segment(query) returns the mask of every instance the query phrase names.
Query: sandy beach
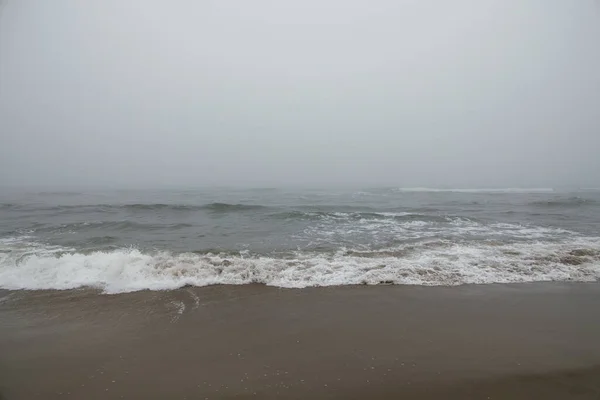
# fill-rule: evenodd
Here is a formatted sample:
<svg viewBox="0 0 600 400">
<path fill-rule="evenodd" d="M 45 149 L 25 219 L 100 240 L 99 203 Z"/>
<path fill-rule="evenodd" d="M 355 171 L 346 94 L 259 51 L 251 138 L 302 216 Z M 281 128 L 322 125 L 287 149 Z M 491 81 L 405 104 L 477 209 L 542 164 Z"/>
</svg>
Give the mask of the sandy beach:
<svg viewBox="0 0 600 400">
<path fill-rule="evenodd" d="M 358 286 L 288 290 L 257 285 L 186 288 L 174 291 L 103 295 L 91 290 L 59 291 L 1 291 L 0 297 L 0 384 L 2 399 L 223 399 L 236 398 L 299 399 L 312 398 L 335 399 L 455 398 L 492 399 L 600 399 L 600 321 L 597 317 L 600 295 L 598 284 L 541 283 L 512 285 L 472 285 L 456 287 Z"/>
<path fill-rule="evenodd" d="M 299 0 L 281 1 L 169 1 L 0 0 L 0 400 L 405 400 L 600 400 L 600 0 L 560 1 L 392 1 Z"/>
</svg>

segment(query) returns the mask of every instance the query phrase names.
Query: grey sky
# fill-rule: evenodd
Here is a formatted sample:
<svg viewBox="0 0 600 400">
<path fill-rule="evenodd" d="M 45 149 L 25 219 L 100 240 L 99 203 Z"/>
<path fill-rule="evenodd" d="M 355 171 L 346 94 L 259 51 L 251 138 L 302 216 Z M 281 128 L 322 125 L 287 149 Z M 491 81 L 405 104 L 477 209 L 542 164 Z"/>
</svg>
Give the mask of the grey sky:
<svg viewBox="0 0 600 400">
<path fill-rule="evenodd" d="M 59 0 L 5 0 L 0 28 L 0 185 L 127 185 L 144 186 L 222 184 L 270 185 L 287 184 L 343 184 L 452 187 L 600 185 L 600 11 L 597 0 L 255 0 L 251 1 Z"/>
</svg>

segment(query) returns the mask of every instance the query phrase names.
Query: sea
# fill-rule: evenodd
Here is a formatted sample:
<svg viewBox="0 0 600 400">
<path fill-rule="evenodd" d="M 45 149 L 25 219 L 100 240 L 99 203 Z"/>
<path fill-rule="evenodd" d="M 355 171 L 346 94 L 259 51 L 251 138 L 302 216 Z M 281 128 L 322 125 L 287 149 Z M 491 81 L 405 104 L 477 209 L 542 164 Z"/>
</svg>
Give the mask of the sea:
<svg viewBox="0 0 600 400">
<path fill-rule="evenodd" d="M 306 189 L 209 187 L 192 189 L 47 191 L 9 189 L 0 192 L 0 289 L 17 290 L 93 288 L 107 294 L 145 290 L 167 290 L 190 286 L 261 284 L 285 288 L 298 288 L 343 285 L 450 285 L 562 281 L 597 282 L 600 278 L 600 189 L 558 190 L 549 188 L 475 189 L 400 188 L 394 187 L 351 189 Z"/>
</svg>

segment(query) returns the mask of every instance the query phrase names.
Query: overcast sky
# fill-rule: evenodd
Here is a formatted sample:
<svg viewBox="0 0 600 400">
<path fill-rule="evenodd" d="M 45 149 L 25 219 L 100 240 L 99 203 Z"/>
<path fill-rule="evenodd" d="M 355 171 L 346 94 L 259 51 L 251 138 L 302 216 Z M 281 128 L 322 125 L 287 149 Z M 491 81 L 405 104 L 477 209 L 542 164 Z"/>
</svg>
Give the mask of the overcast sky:
<svg viewBox="0 0 600 400">
<path fill-rule="evenodd" d="M 600 8 L 597 0 L 181 0 L 172 1 L 140 0 L 3 0 L 0 28 L 0 185 L 192 186 L 209 184 L 246 185 L 341 184 L 458 187 L 493 187 L 600 186 Z"/>
</svg>

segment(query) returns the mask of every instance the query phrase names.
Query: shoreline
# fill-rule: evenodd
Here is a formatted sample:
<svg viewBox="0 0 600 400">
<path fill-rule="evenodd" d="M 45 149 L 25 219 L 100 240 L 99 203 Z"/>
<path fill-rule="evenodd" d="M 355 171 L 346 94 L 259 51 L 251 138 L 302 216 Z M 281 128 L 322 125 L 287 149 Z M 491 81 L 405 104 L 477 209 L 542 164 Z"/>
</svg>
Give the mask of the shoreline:
<svg viewBox="0 0 600 400">
<path fill-rule="evenodd" d="M 0 291 L 0 393 L 6 400 L 37 398 L 51 399 L 162 398 L 212 399 L 229 398 L 373 398 L 377 399 L 410 398 L 598 398 L 600 391 L 600 321 L 595 317 L 600 301 L 600 286 L 596 283 L 547 283 L 468 285 L 445 287 L 406 286 L 396 285 L 282 289 L 260 285 L 191 287 L 162 292 L 143 291 L 105 296 L 88 289 L 62 291 Z"/>
</svg>

